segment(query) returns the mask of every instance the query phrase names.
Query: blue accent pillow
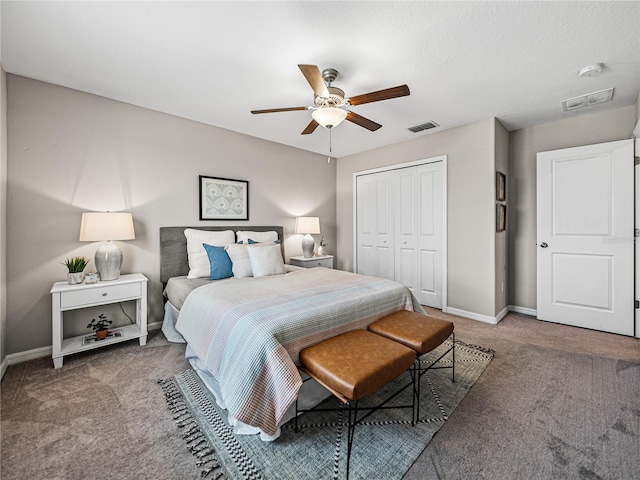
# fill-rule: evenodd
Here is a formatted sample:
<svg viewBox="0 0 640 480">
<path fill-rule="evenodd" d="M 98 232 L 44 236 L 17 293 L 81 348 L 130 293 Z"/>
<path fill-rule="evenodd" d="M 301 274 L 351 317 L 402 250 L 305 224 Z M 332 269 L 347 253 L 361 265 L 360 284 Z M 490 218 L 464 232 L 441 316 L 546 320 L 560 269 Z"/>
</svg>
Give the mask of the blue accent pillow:
<svg viewBox="0 0 640 480">
<path fill-rule="evenodd" d="M 224 247 L 213 246 L 203 243 L 203 246 L 208 256 L 210 264 L 210 280 L 217 280 L 232 277 L 233 275 L 232 266 L 232 262 Z"/>
<path fill-rule="evenodd" d="M 247 244 L 254 244 L 259 243 L 251 239 L 248 239 L 247 242 Z M 244 241 L 240 240 L 242 241 L 237 242 L 237 244 L 244 244 Z"/>
<path fill-rule="evenodd" d="M 250 238 L 247 240 L 247 244 L 256 244 L 261 242 L 257 242 Z M 276 240 L 272 242 L 278 245 L 282 242 L 280 240 Z M 241 241 L 240 241 L 236 243 L 238 244 L 242 244 L 245 242 Z"/>
</svg>

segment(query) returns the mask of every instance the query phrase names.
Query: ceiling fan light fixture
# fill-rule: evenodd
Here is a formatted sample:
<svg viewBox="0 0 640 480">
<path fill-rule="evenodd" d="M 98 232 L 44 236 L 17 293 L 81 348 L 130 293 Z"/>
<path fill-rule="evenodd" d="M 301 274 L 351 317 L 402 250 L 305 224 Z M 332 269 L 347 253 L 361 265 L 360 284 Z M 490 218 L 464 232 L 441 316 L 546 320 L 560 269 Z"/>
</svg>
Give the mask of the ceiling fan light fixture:
<svg viewBox="0 0 640 480">
<path fill-rule="evenodd" d="M 334 127 L 341 123 L 345 119 L 347 115 L 347 111 L 340 108 L 334 107 L 326 107 L 313 110 L 311 114 L 313 119 L 320 125 L 324 127 L 329 129 Z"/>
</svg>

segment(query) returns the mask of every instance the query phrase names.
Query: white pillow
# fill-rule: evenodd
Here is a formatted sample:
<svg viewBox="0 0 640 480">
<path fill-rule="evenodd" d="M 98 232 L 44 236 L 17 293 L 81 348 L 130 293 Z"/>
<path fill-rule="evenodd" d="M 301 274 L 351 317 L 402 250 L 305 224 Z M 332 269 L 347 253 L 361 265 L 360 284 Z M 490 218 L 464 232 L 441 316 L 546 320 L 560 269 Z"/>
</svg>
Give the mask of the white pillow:
<svg viewBox="0 0 640 480">
<path fill-rule="evenodd" d="M 253 275 L 249 255 L 247 249 L 248 245 L 244 244 L 237 244 L 231 243 L 225 247 L 226 250 L 232 262 L 232 270 L 234 277 L 242 278 L 243 277 L 252 277 Z"/>
<path fill-rule="evenodd" d="M 248 243 L 249 238 L 250 239 L 258 243 L 274 241 L 274 242 L 278 240 L 278 235 L 276 231 L 259 232 L 251 231 L 237 231 L 237 242 Z"/>
<path fill-rule="evenodd" d="M 248 245 L 247 249 L 249 255 L 252 272 L 254 277 L 274 275 L 278 275 L 286 273 L 280 246 L 275 244 L 257 244 L 255 245 Z"/>
<path fill-rule="evenodd" d="M 210 277 L 210 264 L 208 256 L 203 246 L 204 243 L 215 246 L 224 246 L 235 241 L 235 236 L 233 230 L 219 231 L 207 231 L 192 229 L 185 229 L 184 234 L 187 240 L 187 247 L 188 259 L 190 270 L 187 278 Z"/>
</svg>

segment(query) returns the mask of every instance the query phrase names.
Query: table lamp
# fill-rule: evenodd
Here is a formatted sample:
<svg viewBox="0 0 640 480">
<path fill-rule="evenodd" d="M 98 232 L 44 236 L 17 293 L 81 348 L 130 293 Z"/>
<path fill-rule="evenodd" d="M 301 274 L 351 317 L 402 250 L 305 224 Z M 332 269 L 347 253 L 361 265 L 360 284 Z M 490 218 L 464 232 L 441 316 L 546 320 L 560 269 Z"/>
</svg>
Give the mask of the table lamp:
<svg viewBox="0 0 640 480">
<path fill-rule="evenodd" d="M 79 241 L 105 241 L 96 251 L 94 261 L 101 281 L 115 280 L 119 278 L 123 257 L 122 250 L 112 241 L 135 239 L 134 227 L 131 213 L 115 212 L 84 212 L 82 217 Z"/>
<path fill-rule="evenodd" d="M 305 235 L 302 241 L 303 256 L 306 258 L 312 258 L 315 245 L 315 241 L 311 235 L 320 233 L 319 221 L 319 217 L 297 217 L 296 224 L 295 233 Z"/>
</svg>

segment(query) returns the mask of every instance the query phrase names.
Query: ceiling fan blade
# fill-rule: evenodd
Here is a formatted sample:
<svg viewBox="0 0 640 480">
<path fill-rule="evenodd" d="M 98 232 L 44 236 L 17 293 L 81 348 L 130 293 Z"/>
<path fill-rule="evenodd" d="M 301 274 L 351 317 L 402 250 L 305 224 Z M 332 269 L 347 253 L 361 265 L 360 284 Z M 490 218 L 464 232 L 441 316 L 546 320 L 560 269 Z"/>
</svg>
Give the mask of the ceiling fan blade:
<svg viewBox="0 0 640 480">
<path fill-rule="evenodd" d="M 298 66 L 313 90 L 316 96 L 323 97 L 329 97 L 330 95 L 323 78 L 321 73 L 318 67 L 314 65 L 298 65 Z"/>
<path fill-rule="evenodd" d="M 315 130 L 319 125 L 313 118 L 310 123 L 308 125 L 301 133 L 301 135 L 307 135 L 313 133 Z"/>
<path fill-rule="evenodd" d="M 383 126 L 373 121 L 355 113 L 350 111 L 347 112 L 346 120 L 347 120 L 371 131 L 376 131 Z"/>
<path fill-rule="evenodd" d="M 280 108 L 274 109 L 256 110 L 252 110 L 251 113 L 254 114 L 272 113 L 279 112 L 296 111 L 307 110 L 308 107 L 304 106 L 306 107 L 298 107 Z"/>
<path fill-rule="evenodd" d="M 411 95 L 408 85 L 402 85 L 395 87 L 386 89 L 355 96 L 348 99 L 348 103 L 351 105 L 358 105 L 390 99 Z"/>
</svg>

